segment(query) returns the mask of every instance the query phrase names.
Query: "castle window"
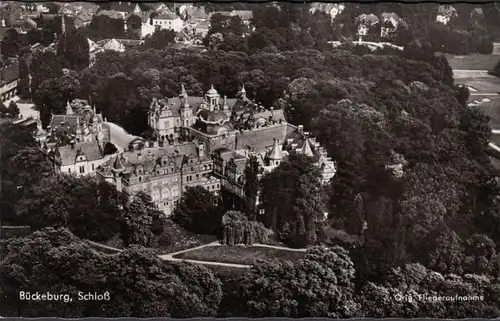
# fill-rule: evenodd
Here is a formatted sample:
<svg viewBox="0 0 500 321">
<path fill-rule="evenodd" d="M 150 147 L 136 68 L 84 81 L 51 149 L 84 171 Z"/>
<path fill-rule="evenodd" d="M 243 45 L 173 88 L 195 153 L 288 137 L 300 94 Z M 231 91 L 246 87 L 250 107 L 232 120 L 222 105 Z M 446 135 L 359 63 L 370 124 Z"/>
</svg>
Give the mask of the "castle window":
<svg viewBox="0 0 500 321">
<path fill-rule="evenodd" d="M 199 174 L 196 174 L 196 178 L 198 181 L 199 177 Z"/>
<path fill-rule="evenodd" d="M 220 187 L 219 183 L 218 185 L 217 183 L 217 189 L 221 188 Z"/>
<path fill-rule="evenodd" d="M 95 165 L 93 163 L 92 165 L 92 171 L 96 170 L 95 169 Z"/>
<path fill-rule="evenodd" d="M 139 182 L 142 182 L 142 177 L 139 177 Z"/>
<path fill-rule="evenodd" d="M 80 172 L 80 174 L 83 174 L 85 171 L 85 167 L 84 166 L 80 166 L 79 168 Z"/>
</svg>

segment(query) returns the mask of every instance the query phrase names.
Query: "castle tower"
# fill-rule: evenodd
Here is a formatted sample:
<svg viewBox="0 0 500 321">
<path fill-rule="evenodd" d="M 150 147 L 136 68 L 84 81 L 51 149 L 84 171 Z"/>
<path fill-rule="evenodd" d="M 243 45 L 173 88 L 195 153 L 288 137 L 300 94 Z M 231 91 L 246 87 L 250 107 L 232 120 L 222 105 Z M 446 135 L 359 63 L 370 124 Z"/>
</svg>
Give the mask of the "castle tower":
<svg viewBox="0 0 500 321">
<path fill-rule="evenodd" d="M 62 22 L 61 20 L 61 35 L 64 35 L 66 32 L 65 17 L 64 13 L 61 18 Z"/>
<path fill-rule="evenodd" d="M 112 166 L 111 170 L 114 175 L 115 183 L 117 190 L 117 191 L 122 192 L 122 184 L 121 175 L 124 171 L 125 167 L 122 163 L 121 158 L 119 154 L 116 154 L 116 156 Z"/>
<path fill-rule="evenodd" d="M 79 142 L 83 142 L 84 140 L 83 134 L 82 125 L 80 122 L 80 117 L 77 117 L 76 120 L 76 137 Z"/>
<path fill-rule="evenodd" d="M 220 96 L 219 94 L 212 84 L 210 89 L 207 92 L 205 96 L 206 99 L 209 106 L 210 111 L 218 110 L 219 108 L 219 100 Z"/>
<path fill-rule="evenodd" d="M 309 138 L 307 137 L 302 148 L 301 148 L 299 153 L 305 155 L 309 157 L 313 157 L 314 155 Z"/>
<path fill-rule="evenodd" d="M 244 85 L 245 84 L 243 84 L 241 89 L 239 93 L 240 95 L 240 99 L 245 100 L 247 98 L 246 95 L 246 91 Z"/>
<path fill-rule="evenodd" d="M 73 115 L 74 113 L 71 106 L 69 99 L 67 102 L 66 111 L 66 115 Z"/>
<path fill-rule="evenodd" d="M 227 102 L 227 96 L 224 96 L 223 101 L 223 110 L 226 115 L 229 116 L 231 115 L 231 111 Z"/>
<path fill-rule="evenodd" d="M 279 139 L 275 138 L 274 139 L 274 143 L 272 148 L 268 156 L 269 164 L 269 166 L 278 166 L 280 163 L 283 157 L 281 147 L 279 143 Z"/>
<path fill-rule="evenodd" d="M 193 117 L 193 113 L 191 107 L 188 102 L 188 95 L 183 84 L 181 86 L 181 94 L 179 95 L 181 102 L 180 109 L 181 123 L 182 123 L 184 127 L 190 127 L 194 122 Z"/>
</svg>

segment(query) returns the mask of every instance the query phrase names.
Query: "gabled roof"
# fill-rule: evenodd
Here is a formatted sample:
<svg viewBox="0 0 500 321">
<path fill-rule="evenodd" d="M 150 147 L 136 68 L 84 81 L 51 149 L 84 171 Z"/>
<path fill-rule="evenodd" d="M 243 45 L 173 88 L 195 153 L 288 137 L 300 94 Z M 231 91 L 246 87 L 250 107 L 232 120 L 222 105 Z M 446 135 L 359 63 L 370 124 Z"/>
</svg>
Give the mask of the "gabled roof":
<svg viewBox="0 0 500 321">
<path fill-rule="evenodd" d="M 110 17 L 108 18 L 117 19 L 123 19 L 125 18 L 123 14 L 121 12 L 112 10 L 102 10 L 97 13 L 98 16 L 104 15 Z"/>
<path fill-rule="evenodd" d="M 85 155 L 86 161 L 93 161 L 101 159 L 103 157 L 101 148 L 97 142 L 82 142 L 80 143 L 76 143 L 74 147 L 72 147 L 69 145 L 59 147 L 59 151 L 61 159 L 61 165 L 66 166 L 74 164 L 78 155 Z"/>
<path fill-rule="evenodd" d="M 181 18 L 175 14 L 171 13 L 164 13 L 159 15 L 158 15 L 153 18 L 155 20 L 176 20 Z"/>
<path fill-rule="evenodd" d="M 241 20 L 246 21 L 251 20 L 253 17 L 253 12 L 250 10 L 234 10 L 230 12 L 231 17 L 232 16 L 237 16 L 241 18 Z"/>
<path fill-rule="evenodd" d="M 137 4 L 138 3 L 123 2 L 113 1 L 110 6 L 110 10 L 115 11 L 121 12 L 125 12 L 129 13 L 134 11 Z"/>
</svg>

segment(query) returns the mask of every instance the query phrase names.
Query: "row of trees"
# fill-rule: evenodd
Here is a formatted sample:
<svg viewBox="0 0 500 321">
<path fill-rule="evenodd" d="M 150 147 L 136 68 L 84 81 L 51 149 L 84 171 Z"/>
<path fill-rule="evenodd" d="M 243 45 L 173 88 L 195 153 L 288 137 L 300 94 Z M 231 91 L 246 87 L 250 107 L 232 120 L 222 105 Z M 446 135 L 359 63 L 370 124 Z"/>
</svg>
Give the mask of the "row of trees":
<svg viewBox="0 0 500 321">
<path fill-rule="evenodd" d="M 47 228 L 23 238 L 13 239 L 3 246 L 0 267 L 2 278 L 1 288 L 5 303 L 0 308 L 3 316 L 43 317 L 169 317 L 184 318 L 221 316 L 250 317 L 329 317 L 336 318 L 359 317 L 434 317 L 438 318 L 497 317 L 499 306 L 499 282 L 482 275 L 447 275 L 432 271 L 418 264 L 411 264 L 389 270 L 378 283 L 369 282 L 364 285 L 357 284 L 355 265 L 346 250 L 337 246 L 331 248 L 315 247 L 308 250 L 303 259 L 293 262 L 283 261 L 261 262 L 242 274 L 216 274 L 202 265 L 162 262 L 152 251 L 141 247 L 133 246 L 116 255 L 104 255 L 97 252 L 65 229 Z M 42 301 L 19 300 L 19 289 L 32 293 L 50 293 L 54 295 L 67 295 L 66 300 Z M 78 292 L 103 294 L 103 300 L 86 301 L 78 299 Z M 432 301 L 433 296 L 456 298 L 456 296 L 475 296 L 477 300 Z"/>
</svg>

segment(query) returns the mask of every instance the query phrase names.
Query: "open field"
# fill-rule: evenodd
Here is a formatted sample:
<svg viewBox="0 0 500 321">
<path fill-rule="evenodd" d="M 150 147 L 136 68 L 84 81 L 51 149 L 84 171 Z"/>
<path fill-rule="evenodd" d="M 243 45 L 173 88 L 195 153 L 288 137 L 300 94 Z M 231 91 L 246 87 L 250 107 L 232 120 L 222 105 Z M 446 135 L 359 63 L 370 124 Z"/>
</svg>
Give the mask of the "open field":
<svg viewBox="0 0 500 321">
<path fill-rule="evenodd" d="M 198 235 L 186 231 L 170 220 L 166 220 L 165 222 L 163 231 L 159 234 L 154 236 L 154 238 L 150 247 L 158 250 L 159 254 L 167 254 L 191 248 L 216 241 L 217 237 L 210 235 Z M 123 243 L 118 235 L 103 243 L 106 245 L 117 248 L 123 248 Z"/>
<path fill-rule="evenodd" d="M 458 56 L 450 54 L 445 54 L 448 60 L 449 64 L 452 69 L 461 70 L 492 70 L 500 59 L 500 55 L 490 55 L 472 54 L 465 56 Z"/>
<path fill-rule="evenodd" d="M 230 263 L 248 265 L 253 265 L 258 260 L 271 260 L 275 259 L 295 261 L 304 257 L 304 252 L 291 251 L 280 249 L 269 248 L 253 246 L 211 246 L 174 255 L 174 258 L 218 262 Z"/>
</svg>

